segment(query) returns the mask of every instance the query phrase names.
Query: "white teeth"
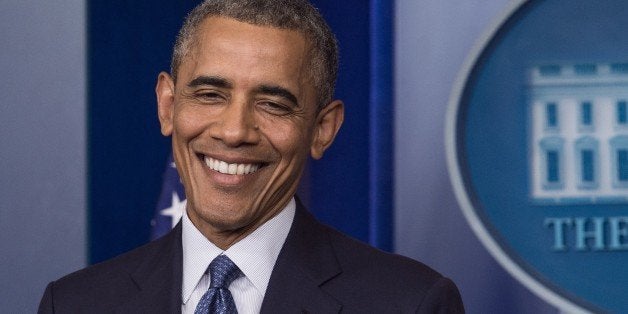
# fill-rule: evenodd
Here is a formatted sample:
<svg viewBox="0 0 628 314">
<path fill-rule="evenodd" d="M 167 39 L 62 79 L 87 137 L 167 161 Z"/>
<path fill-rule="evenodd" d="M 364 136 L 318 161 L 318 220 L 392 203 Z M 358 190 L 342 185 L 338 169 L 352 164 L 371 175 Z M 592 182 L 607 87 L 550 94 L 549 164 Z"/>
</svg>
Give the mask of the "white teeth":
<svg viewBox="0 0 628 314">
<path fill-rule="evenodd" d="M 224 161 L 220 161 L 217 171 L 221 172 L 222 173 L 228 173 L 228 164 L 225 162 Z"/>
<path fill-rule="evenodd" d="M 259 169 L 259 164 L 236 164 L 238 163 L 229 164 L 224 161 L 217 160 L 206 156 L 205 155 L 204 160 L 207 166 L 211 169 L 224 174 L 237 175 L 241 175 L 253 173 Z"/>
</svg>

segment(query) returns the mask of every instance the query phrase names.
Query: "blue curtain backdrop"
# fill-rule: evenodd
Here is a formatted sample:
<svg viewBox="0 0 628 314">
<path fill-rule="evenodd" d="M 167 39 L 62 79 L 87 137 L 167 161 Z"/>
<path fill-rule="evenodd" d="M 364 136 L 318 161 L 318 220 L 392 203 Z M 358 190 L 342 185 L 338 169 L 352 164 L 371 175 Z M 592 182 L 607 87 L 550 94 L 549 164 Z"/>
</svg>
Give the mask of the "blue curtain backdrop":
<svg viewBox="0 0 628 314">
<path fill-rule="evenodd" d="M 170 147 L 170 141 L 160 135 L 156 112 L 154 85 L 158 72 L 169 68 L 169 59 L 174 38 L 184 16 L 198 1 L 106 1 L 90 2 L 88 8 L 88 123 L 89 263 L 99 262 L 147 242 L 150 236 L 151 223 Z M 299 194 L 311 211 L 320 219 L 357 238 L 386 250 L 392 250 L 392 69 L 392 1 L 348 1 L 318 0 L 313 2 L 320 10 L 338 37 L 341 56 L 336 96 L 346 102 L 346 121 L 334 145 L 321 161 L 311 162 L 307 168 Z"/>
</svg>

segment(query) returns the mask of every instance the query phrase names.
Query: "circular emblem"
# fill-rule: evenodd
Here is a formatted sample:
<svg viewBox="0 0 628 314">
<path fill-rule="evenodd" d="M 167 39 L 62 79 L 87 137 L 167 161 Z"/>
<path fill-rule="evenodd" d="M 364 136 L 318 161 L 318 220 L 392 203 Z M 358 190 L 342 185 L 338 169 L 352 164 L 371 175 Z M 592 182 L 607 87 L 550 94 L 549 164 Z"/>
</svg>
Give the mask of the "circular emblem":
<svg viewBox="0 0 628 314">
<path fill-rule="evenodd" d="M 452 92 L 447 118 L 446 140 L 449 171 L 457 198 L 469 224 L 491 254 L 516 278 L 541 298 L 569 313 L 606 312 L 628 313 L 628 160 L 628 31 L 628 2 L 621 0 L 590 1 L 586 0 L 524 1 L 514 5 L 508 13 L 480 42 L 466 63 Z"/>
</svg>

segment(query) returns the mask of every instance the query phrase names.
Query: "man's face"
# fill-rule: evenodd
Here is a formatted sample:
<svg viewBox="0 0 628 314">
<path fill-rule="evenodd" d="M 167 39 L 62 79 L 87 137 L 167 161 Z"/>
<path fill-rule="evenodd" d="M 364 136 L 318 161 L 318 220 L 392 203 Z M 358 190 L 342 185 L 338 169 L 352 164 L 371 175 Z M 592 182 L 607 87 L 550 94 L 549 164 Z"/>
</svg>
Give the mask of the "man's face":
<svg viewBox="0 0 628 314">
<path fill-rule="evenodd" d="M 216 234 L 232 233 L 247 234 L 272 217 L 287 204 L 294 193 L 309 153 L 315 158 L 320 158 L 333 139 L 342 121 L 342 102 L 333 102 L 319 112 L 316 108 L 317 94 L 309 73 L 308 42 L 299 32 L 253 25 L 226 18 L 211 17 L 203 22 L 196 36 L 197 44 L 181 64 L 175 85 L 166 73 L 160 74 L 157 89 L 159 114 L 163 134 L 172 136 L 174 157 L 185 187 L 188 200 L 188 214 L 193 223 L 209 238 Z"/>
</svg>

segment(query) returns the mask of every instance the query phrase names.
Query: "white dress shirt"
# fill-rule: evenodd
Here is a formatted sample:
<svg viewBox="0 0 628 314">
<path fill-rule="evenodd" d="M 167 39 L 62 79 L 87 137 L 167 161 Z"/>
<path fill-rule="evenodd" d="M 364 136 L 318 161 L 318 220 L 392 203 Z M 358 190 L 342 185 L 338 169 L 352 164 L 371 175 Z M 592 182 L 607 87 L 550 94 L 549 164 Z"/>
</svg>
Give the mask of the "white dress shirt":
<svg viewBox="0 0 628 314">
<path fill-rule="evenodd" d="M 220 254 L 226 254 L 240 269 L 245 275 L 232 282 L 229 288 L 239 314 L 259 313 L 274 265 L 291 227 L 295 212 L 296 206 L 294 197 L 281 212 L 258 228 L 246 237 L 233 245 L 225 251 L 220 249 L 203 236 L 199 230 L 194 226 L 185 212 L 182 217 L 183 276 L 182 281 L 182 313 L 193 313 L 203 294 L 208 290 L 210 283 L 209 274 L 204 274 L 211 261 Z"/>
</svg>

